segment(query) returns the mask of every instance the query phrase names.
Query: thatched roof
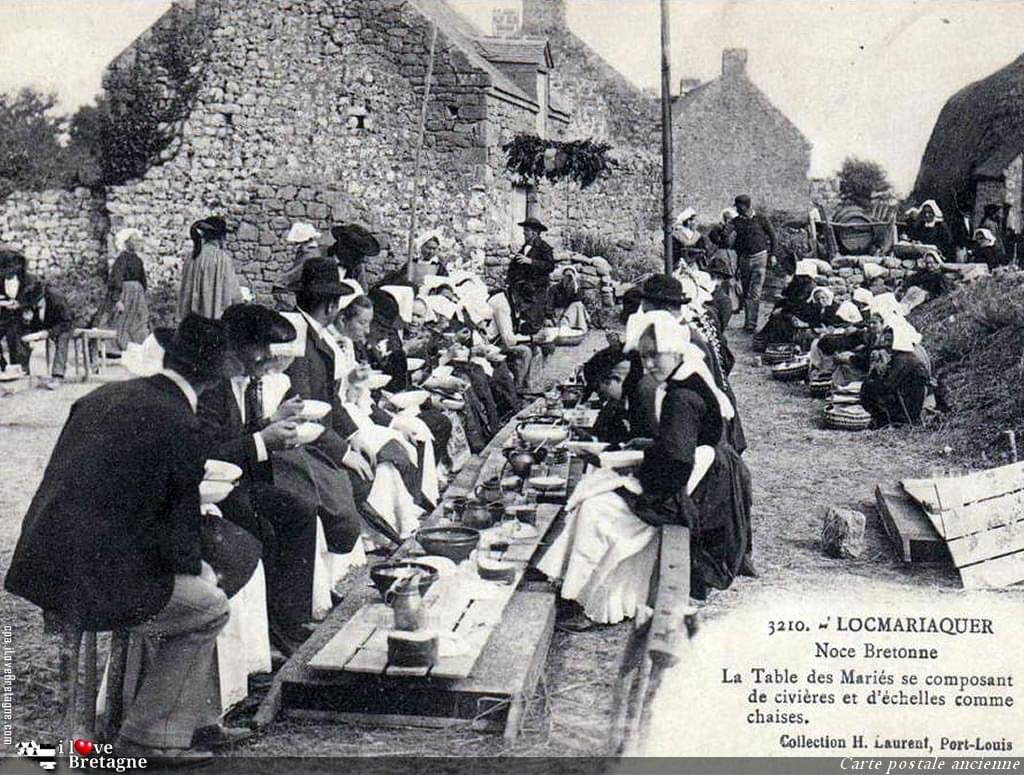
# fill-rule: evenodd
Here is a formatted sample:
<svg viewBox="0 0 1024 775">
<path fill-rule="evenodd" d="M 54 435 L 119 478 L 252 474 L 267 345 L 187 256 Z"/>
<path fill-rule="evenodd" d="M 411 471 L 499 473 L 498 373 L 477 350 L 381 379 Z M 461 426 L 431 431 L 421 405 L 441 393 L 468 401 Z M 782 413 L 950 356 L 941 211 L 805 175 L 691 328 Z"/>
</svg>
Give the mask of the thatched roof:
<svg viewBox="0 0 1024 775">
<path fill-rule="evenodd" d="M 914 198 L 919 201 L 934 197 L 945 211 L 952 213 L 954 204 L 973 206 L 974 182 L 978 177 L 994 177 L 1024 149 L 1024 54 L 1010 64 L 982 80 L 970 84 L 952 96 L 941 111 L 925 151 L 915 185 Z"/>
</svg>

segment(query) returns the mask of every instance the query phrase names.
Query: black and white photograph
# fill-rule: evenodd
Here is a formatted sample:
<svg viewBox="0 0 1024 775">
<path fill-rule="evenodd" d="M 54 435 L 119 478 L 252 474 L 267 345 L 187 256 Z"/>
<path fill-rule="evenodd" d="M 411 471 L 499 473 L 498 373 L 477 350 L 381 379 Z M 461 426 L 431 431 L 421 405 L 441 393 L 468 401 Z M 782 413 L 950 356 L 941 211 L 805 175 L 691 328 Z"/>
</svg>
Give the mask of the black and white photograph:
<svg viewBox="0 0 1024 775">
<path fill-rule="evenodd" d="M 783 773 L 1024 771 L 1024 459 L 1024 0 L 0 0 L 0 774 L 88 770 L 235 773 Z"/>
</svg>

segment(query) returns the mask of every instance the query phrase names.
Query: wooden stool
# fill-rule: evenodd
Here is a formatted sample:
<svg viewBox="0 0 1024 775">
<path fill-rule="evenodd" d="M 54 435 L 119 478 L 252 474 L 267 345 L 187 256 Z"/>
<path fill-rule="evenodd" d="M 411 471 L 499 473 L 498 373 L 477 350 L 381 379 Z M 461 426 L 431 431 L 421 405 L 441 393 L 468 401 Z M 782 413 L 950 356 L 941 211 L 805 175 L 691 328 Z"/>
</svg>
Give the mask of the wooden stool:
<svg viewBox="0 0 1024 775">
<path fill-rule="evenodd" d="M 107 354 L 107 342 L 116 340 L 116 331 L 107 329 L 93 328 L 76 328 L 73 333 L 72 343 L 74 363 L 77 375 L 79 367 L 79 348 L 81 348 L 81 356 L 84 367 L 84 374 L 83 381 L 87 382 L 93 372 L 93 364 L 91 360 L 91 345 L 95 342 L 97 350 L 97 373 L 105 373 Z"/>
<path fill-rule="evenodd" d="M 109 668 L 107 680 L 106 710 L 104 727 L 101 731 L 96 726 L 97 674 L 97 655 L 96 632 L 86 630 L 51 613 L 44 612 L 44 631 L 51 634 L 59 634 L 61 638 L 59 648 L 60 690 L 63 707 L 63 737 L 71 746 L 76 737 L 114 741 L 119 731 L 123 713 L 123 686 L 127 659 L 129 634 L 126 630 L 118 630 L 111 633 Z M 83 692 L 79 693 L 80 675 L 84 666 L 84 675 L 81 681 Z"/>
</svg>

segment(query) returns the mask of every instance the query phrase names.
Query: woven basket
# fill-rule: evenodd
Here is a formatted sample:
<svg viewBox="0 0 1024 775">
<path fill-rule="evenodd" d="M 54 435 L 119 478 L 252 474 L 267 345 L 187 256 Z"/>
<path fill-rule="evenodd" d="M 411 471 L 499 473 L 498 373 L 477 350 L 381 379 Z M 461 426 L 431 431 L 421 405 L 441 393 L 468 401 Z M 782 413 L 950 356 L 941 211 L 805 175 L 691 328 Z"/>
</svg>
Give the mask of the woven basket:
<svg viewBox="0 0 1024 775">
<path fill-rule="evenodd" d="M 774 365 L 783 363 L 791 360 L 801 352 L 799 346 L 794 344 L 784 344 L 780 345 L 771 345 L 765 351 L 762 357 L 762 363 L 769 365 Z"/>
<path fill-rule="evenodd" d="M 831 378 L 823 380 L 813 380 L 808 383 L 808 393 L 814 397 L 827 397 L 830 393 L 832 385 Z"/>
<path fill-rule="evenodd" d="M 786 382 L 801 381 L 806 379 L 809 367 L 808 361 L 804 360 L 797 360 L 795 361 L 789 361 L 773 366 L 771 371 L 773 379 Z"/>
<path fill-rule="evenodd" d="M 861 413 L 853 413 L 840 408 L 829 406 L 824 410 L 824 420 L 826 427 L 833 429 L 842 430 L 858 431 L 869 429 L 872 418 L 867 412 Z"/>
</svg>

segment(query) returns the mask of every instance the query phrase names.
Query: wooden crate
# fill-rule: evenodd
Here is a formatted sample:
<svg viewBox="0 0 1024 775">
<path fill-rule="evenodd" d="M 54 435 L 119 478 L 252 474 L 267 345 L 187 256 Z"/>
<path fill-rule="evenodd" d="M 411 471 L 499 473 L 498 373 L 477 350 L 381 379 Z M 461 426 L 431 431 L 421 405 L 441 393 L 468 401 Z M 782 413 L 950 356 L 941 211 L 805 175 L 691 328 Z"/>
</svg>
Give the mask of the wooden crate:
<svg viewBox="0 0 1024 775">
<path fill-rule="evenodd" d="M 907 493 L 921 506 L 925 515 L 942 538 L 966 588 L 983 588 L 1000 587 L 1024 581 L 1024 463 L 1015 463 L 983 471 L 955 477 L 904 480 L 902 484 Z"/>
</svg>

